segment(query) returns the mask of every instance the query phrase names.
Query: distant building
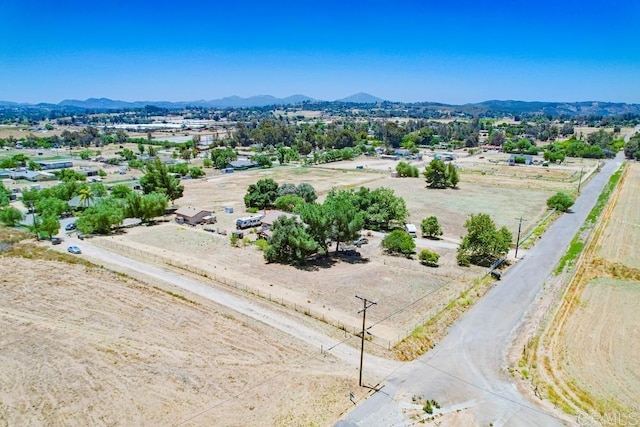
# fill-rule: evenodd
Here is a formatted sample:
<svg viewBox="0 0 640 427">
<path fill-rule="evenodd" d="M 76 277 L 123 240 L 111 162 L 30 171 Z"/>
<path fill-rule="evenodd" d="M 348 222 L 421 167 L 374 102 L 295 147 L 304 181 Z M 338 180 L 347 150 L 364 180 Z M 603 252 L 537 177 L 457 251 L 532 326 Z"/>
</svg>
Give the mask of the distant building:
<svg viewBox="0 0 640 427">
<path fill-rule="evenodd" d="M 94 176 L 98 176 L 100 174 L 99 173 L 98 169 L 94 168 L 84 168 L 78 171 L 78 172 L 88 177 Z"/>
<path fill-rule="evenodd" d="M 182 223 L 186 223 L 191 225 L 195 225 L 205 223 L 210 223 L 215 222 L 216 218 L 211 211 L 206 210 L 198 208 L 190 207 L 182 207 L 175 211 L 176 217 L 176 222 Z"/>
<path fill-rule="evenodd" d="M 14 180 L 18 180 L 22 179 L 34 182 L 38 181 L 57 180 L 56 176 L 51 173 L 42 171 L 32 171 L 26 168 L 22 168 L 11 172 L 10 178 Z"/>
<path fill-rule="evenodd" d="M 73 163 L 70 161 L 40 161 L 36 163 L 44 170 L 59 169 L 69 168 L 73 167 Z"/>
<path fill-rule="evenodd" d="M 248 160 L 237 160 L 230 162 L 228 165 L 229 168 L 240 170 L 252 168 L 258 166 L 258 164 L 252 161 Z"/>
</svg>

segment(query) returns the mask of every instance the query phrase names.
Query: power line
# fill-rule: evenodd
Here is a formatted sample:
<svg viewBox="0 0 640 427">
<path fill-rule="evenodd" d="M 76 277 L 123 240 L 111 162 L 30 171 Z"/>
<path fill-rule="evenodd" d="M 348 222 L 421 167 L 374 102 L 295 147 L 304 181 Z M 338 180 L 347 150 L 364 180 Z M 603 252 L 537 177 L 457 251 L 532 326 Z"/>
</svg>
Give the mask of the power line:
<svg viewBox="0 0 640 427">
<path fill-rule="evenodd" d="M 183 420 L 176 424 L 176 426 L 181 426 L 224 404 L 266 384 L 284 375 L 289 373 L 288 371 L 283 369 L 283 371 L 266 378 L 263 380 L 217 403 L 204 409 L 188 418 Z M 323 352 L 322 354 L 290 362 L 290 365 L 294 363 L 299 364 L 308 365 L 309 362 L 325 357 Z M 349 335 L 348 337 L 330 347 L 324 351 L 329 351 L 345 343 L 353 338 L 353 335 Z"/>
<path fill-rule="evenodd" d="M 361 339 L 360 367 L 359 368 L 359 386 L 362 387 L 362 373 L 363 361 L 364 349 L 365 333 L 369 333 L 368 332 L 365 327 L 366 317 L 366 310 L 376 304 L 378 303 L 371 301 L 357 295 L 355 297 L 363 301 L 363 309 L 358 312 L 363 314 L 362 326 Z"/>
</svg>

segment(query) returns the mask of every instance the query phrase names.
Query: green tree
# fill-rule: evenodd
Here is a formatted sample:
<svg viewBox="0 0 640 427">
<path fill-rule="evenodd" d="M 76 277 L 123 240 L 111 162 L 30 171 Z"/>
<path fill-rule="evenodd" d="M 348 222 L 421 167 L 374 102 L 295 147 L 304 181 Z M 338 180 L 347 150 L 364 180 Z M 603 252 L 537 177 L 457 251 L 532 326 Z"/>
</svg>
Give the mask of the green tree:
<svg viewBox="0 0 640 427">
<path fill-rule="evenodd" d="M 119 225 L 124 220 L 124 210 L 120 203 L 110 199 L 102 199 L 92 206 L 83 211 L 76 222 L 78 230 L 86 234 L 109 234 L 114 226 Z"/>
<path fill-rule="evenodd" d="M 272 229 L 272 236 L 269 243 L 269 247 L 265 250 L 264 255 L 265 260 L 270 263 L 274 262 L 291 264 L 295 263 L 298 264 L 304 262 L 308 256 L 314 253 L 317 249 L 317 244 L 314 240 L 307 232 L 303 224 L 297 222 L 295 218 L 280 216 L 274 223 Z"/>
<path fill-rule="evenodd" d="M 290 194 L 286 194 L 288 195 L 281 196 L 276 199 L 274 203 L 276 209 L 288 212 L 294 212 L 297 206 L 305 203 L 304 199 L 298 196 Z"/>
<path fill-rule="evenodd" d="M 128 195 L 134 191 L 129 187 L 123 184 L 116 184 L 111 190 L 111 195 L 113 198 L 122 199 L 126 199 Z"/>
<path fill-rule="evenodd" d="M 311 203 L 315 202 L 318 196 L 314 188 L 311 184 L 307 183 L 300 183 L 295 189 L 295 194 L 303 199 L 306 203 Z"/>
<path fill-rule="evenodd" d="M 555 209 L 561 212 L 567 212 L 574 203 L 574 199 L 566 193 L 562 192 L 558 192 L 547 200 L 547 206 L 551 209 Z"/>
<path fill-rule="evenodd" d="M 635 136 L 626 143 L 624 147 L 624 152 L 627 159 L 633 159 L 640 160 L 640 136 Z"/>
<path fill-rule="evenodd" d="M 52 215 L 57 218 L 63 213 L 68 211 L 69 207 L 67 202 L 61 199 L 54 197 L 44 197 L 39 199 L 35 204 L 36 211 L 42 215 Z"/>
<path fill-rule="evenodd" d="M 264 209 L 268 207 L 272 207 L 278 195 L 278 185 L 272 178 L 264 178 L 266 179 L 261 179 L 254 184 L 250 184 L 244 197 L 244 203 L 247 208 L 253 208 Z"/>
<path fill-rule="evenodd" d="M 154 218 L 164 215 L 169 202 L 167 195 L 156 193 L 151 193 L 143 195 L 137 192 L 130 192 L 126 197 L 126 201 L 125 216 L 133 218 L 139 218 L 144 222 L 149 223 Z"/>
<path fill-rule="evenodd" d="M 12 207 L 5 207 L 0 210 L 0 222 L 1 222 L 10 227 L 13 227 L 19 223 L 25 218 L 21 211 L 16 208 Z"/>
<path fill-rule="evenodd" d="M 210 156 L 216 169 L 222 169 L 227 168 L 229 163 L 237 159 L 237 155 L 236 151 L 229 147 L 222 149 L 217 149 L 211 150 Z"/>
<path fill-rule="evenodd" d="M 179 184 L 179 179 L 171 175 L 166 165 L 162 163 L 159 159 L 155 159 L 154 161 L 146 163 L 145 168 L 146 174 L 140 179 L 140 183 L 145 194 L 147 194 L 155 192 L 165 194 L 172 203 L 183 195 L 184 186 Z"/>
<path fill-rule="evenodd" d="M 427 238 L 436 239 L 443 234 L 443 232 L 438 220 L 436 216 L 430 216 L 422 220 L 421 227 L 422 235 Z"/>
<path fill-rule="evenodd" d="M 444 162 L 438 159 L 433 159 L 426 168 L 423 173 L 425 177 L 429 187 L 434 188 L 447 188 L 447 168 Z"/>
<path fill-rule="evenodd" d="M 328 242 L 330 238 L 332 230 L 332 219 L 328 211 L 327 206 L 313 203 L 305 203 L 297 206 L 296 211 L 300 216 L 302 220 L 307 226 L 307 231 L 318 245 L 322 254 L 328 254 Z"/>
<path fill-rule="evenodd" d="M 39 164 L 32 160 L 29 160 L 28 163 L 28 169 L 33 171 L 37 171 L 42 169 L 40 165 L 41 164 Z"/>
<path fill-rule="evenodd" d="M 52 214 L 43 215 L 38 225 L 38 231 L 43 234 L 45 238 L 49 238 L 49 239 L 57 234 L 60 228 L 60 223 L 57 216 Z"/>
<path fill-rule="evenodd" d="M 398 163 L 396 167 L 396 171 L 399 177 L 418 177 L 419 173 L 418 168 L 409 164 L 405 162 L 402 161 Z"/>
<path fill-rule="evenodd" d="M 388 230 L 404 224 L 408 215 L 408 211 L 404 199 L 396 195 L 392 189 L 381 187 L 374 190 L 370 190 L 365 187 L 361 187 L 355 194 L 354 201 L 358 210 L 362 213 L 365 222 L 364 227 L 376 230 Z"/>
<path fill-rule="evenodd" d="M 409 234 L 403 230 L 393 230 L 382 240 L 381 245 L 386 252 L 392 254 L 402 254 L 408 257 L 415 252 L 415 242 Z"/>
<path fill-rule="evenodd" d="M 271 168 L 273 165 L 270 156 L 263 154 L 256 154 L 250 159 L 253 161 L 259 166 L 265 168 Z"/>
<path fill-rule="evenodd" d="M 437 267 L 439 261 L 440 255 L 434 252 L 427 249 L 423 249 L 418 255 L 418 258 L 421 264 L 432 267 Z"/>
<path fill-rule="evenodd" d="M 74 170 L 70 169 L 61 169 L 53 172 L 53 174 L 61 181 L 68 182 L 79 181 L 83 182 L 86 181 L 86 176 Z"/>
<path fill-rule="evenodd" d="M 344 242 L 351 241 L 358 237 L 360 232 L 364 225 L 364 216 L 355 205 L 355 196 L 351 191 L 345 190 L 338 190 L 332 189 L 324 202 L 325 208 L 331 223 L 331 231 L 330 236 L 336 243 L 336 253 L 339 249 L 339 243 Z"/>
<path fill-rule="evenodd" d="M 489 215 L 485 214 L 472 214 L 470 218 L 465 222 L 465 227 L 468 232 L 463 238 L 457 252 L 457 260 L 459 265 L 467 265 L 471 264 L 487 266 L 494 262 L 498 257 L 507 253 L 509 249 L 512 239 L 512 235 L 505 226 L 498 230 Z"/>
<path fill-rule="evenodd" d="M 192 178 L 196 179 L 205 176 L 205 173 L 203 169 L 199 167 L 193 167 L 189 169 L 189 174 L 191 177 Z"/>
<path fill-rule="evenodd" d="M 457 184 L 459 183 L 459 176 L 458 171 L 456 167 L 453 163 L 449 163 L 447 167 L 447 185 L 454 188 L 457 188 Z"/>
<path fill-rule="evenodd" d="M 213 165 L 213 161 L 209 158 L 204 158 L 203 161 L 203 167 L 207 168 L 211 168 Z"/>
<path fill-rule="evenodd" d="M 4 186 L 4 185 L 0 179 L 0 207 L 3 207 L 9 205 L 10 201 L 10 196 L 11 192 L 7 189 Z"/>
</svg>

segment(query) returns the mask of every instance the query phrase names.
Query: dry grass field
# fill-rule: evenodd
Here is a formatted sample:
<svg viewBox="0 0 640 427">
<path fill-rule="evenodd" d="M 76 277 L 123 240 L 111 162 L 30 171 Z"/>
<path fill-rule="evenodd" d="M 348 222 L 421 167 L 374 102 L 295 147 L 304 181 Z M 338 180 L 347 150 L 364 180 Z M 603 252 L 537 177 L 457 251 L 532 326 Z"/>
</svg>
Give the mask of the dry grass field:
<svg viewBox="0 0 640 427">
<path fill-rule="evenodd" d="M 547 388 L 548 397 L 569 413 L 594 413 L 603 416 L 622 416 L 619 421 L 629 414 L 640 409 L 640 315 L 637 309 L 640 305 L 640 270 L 635 252 L 640 236 L 637 212 L 640 208 L 637 189 L 640 176 L 640 164 L 629 163 L 618 187 L 605 211 L 592 239 L 584 251 L 560 308 L 538 352 L 539 373 L 538 386 Z"/>
<path fill-rule="evenodd" d="M 356 387 L 357 379 L 352 370 L 330 357 L 318 357 L 318 351 L 288 336 L 205 300 L 194 302 L 100 268 L 54 261 L 0 256 L 0 273 L 0 426 L 35 425 L 218 425 L 232 426 L 261 425 L 329 425 L 350 405 L 345 390 Z"/>
<path fill-rule="evenodd" d="M 455 261 L 455 248 L 419 239 L 418 247 L 431 245 L 441 256 L 440 267 L 434 269 L 421 266 L 416 260 L 388 256 L 382 253 L 379 236 L 370 236 L 370 243 L 358 249 L 364 261 L 337 257 L 328 262 L 301 268 L 265 263 L 261 252 L 252 244 L 232 248 L 228 236 L 204 231 L 201 227 L 192 228 L 171 223 L 129 230 L 124 235 L 93 239 L 99 245 L 166 264 L 171 262 L 197 269 L 198 273 L 238 287 L 243 287 L 266 298 L 311 314 L 315 317 L 350 330 L 359 329 L 358 301 L 353 297 L 357 294 L 381 302 L 369 316 L 371 323 L 385 320 L 371 329 L 378 343 L 389 347 L 400 340 L 412 329 L 471 286 L 474 280 L 486 272 L 480 268 L 459 268 Z M 392 178 L 385 169 L 386 161 L 366 159 L 368 168 L 357 171 L 351 163 L 339 162 L 326 167 L 306 167 L 288 166 L 218 175 L 204 179 L 184 181 L 185 195 L 175 203 L 179 206 L 193 206 L 215 210 L 218 220 L 216 230 L 229 232 L 234 229 L 235 218 L 246 215 L 242 199 L 249 185 L 263 178 L 272 178 L 280 184 L 308 182 L 314 186 L 322 199 L 332 187 L 356 188 L 362 185 L 372 188 L 388 187 L 404 198 L 411 214 L 409 220 L 419 225 L 425 216 L 436 215 L 444 228 L 444 242 L 457 242 L 465 231 L 463 225 L 471 213 L 489 213 L 499 226 L 505 225 L 516 234 L 519 216 L 525 217 L 525 229 L 533 225 L 546 209 L 545 201 L 554 191 L 544 186 L 551 181 L 537 179 L 511 179 L 498 189 L 492 182 L 490 175 L 464 175 L 459 190 L 428 190 L 423 178 L 409 179 Z M 573 169 L 552 172 L 567 181 L 557 181 L 570 187 Z M 511 167 L 512 173 L 530 170 L 524 167 Z M 233 207 L 234 214 L 225 214 L 224 207 Z M 255 240 L 255 235 L 246 230 L 249 240 Z"/>
</svg>

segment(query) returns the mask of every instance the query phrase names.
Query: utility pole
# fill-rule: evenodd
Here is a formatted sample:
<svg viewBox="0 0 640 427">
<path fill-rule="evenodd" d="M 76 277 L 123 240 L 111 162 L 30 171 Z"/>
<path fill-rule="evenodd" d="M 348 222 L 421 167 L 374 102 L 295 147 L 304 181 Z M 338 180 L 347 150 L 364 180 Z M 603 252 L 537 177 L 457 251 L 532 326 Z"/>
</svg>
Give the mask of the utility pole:
<svg viewBox="0 0 640 427">
<path fill-rule="evenodd" d="M 581 184 L 582 179 L 583 175 L 583 168 L 581 168 L 579 181 L 578 185 L 578 189 L 577 190 L 578 194 L 580 194 Z"/>
<path fill-rule="evenodd" d="M 368 333 L 365 328 L 366 316 L 366 310 L 372 306 L 377 304 L 376 302 L 370 301 L 365 298 L 356 295 L 356 299 L 357 298 L 363 301 L 363 309 L 357 313 L 363 313 L 363 317 L 361 337 L 361 353 L 360 358 L 359 381 L 359 386 L 362 386 L 362 377 L 363 359 L 364 349 L 365 333 Z"/>
<path fill-rule="evenodd" d="M 521 227 L 523 219 L 521 216 L 519 219 L 519 224 L 518 229 L 516 246 L 515 251 L 515 257 L 517 260 L 517 257 L 519 246 L 520 241 Z"/>
</svg>

